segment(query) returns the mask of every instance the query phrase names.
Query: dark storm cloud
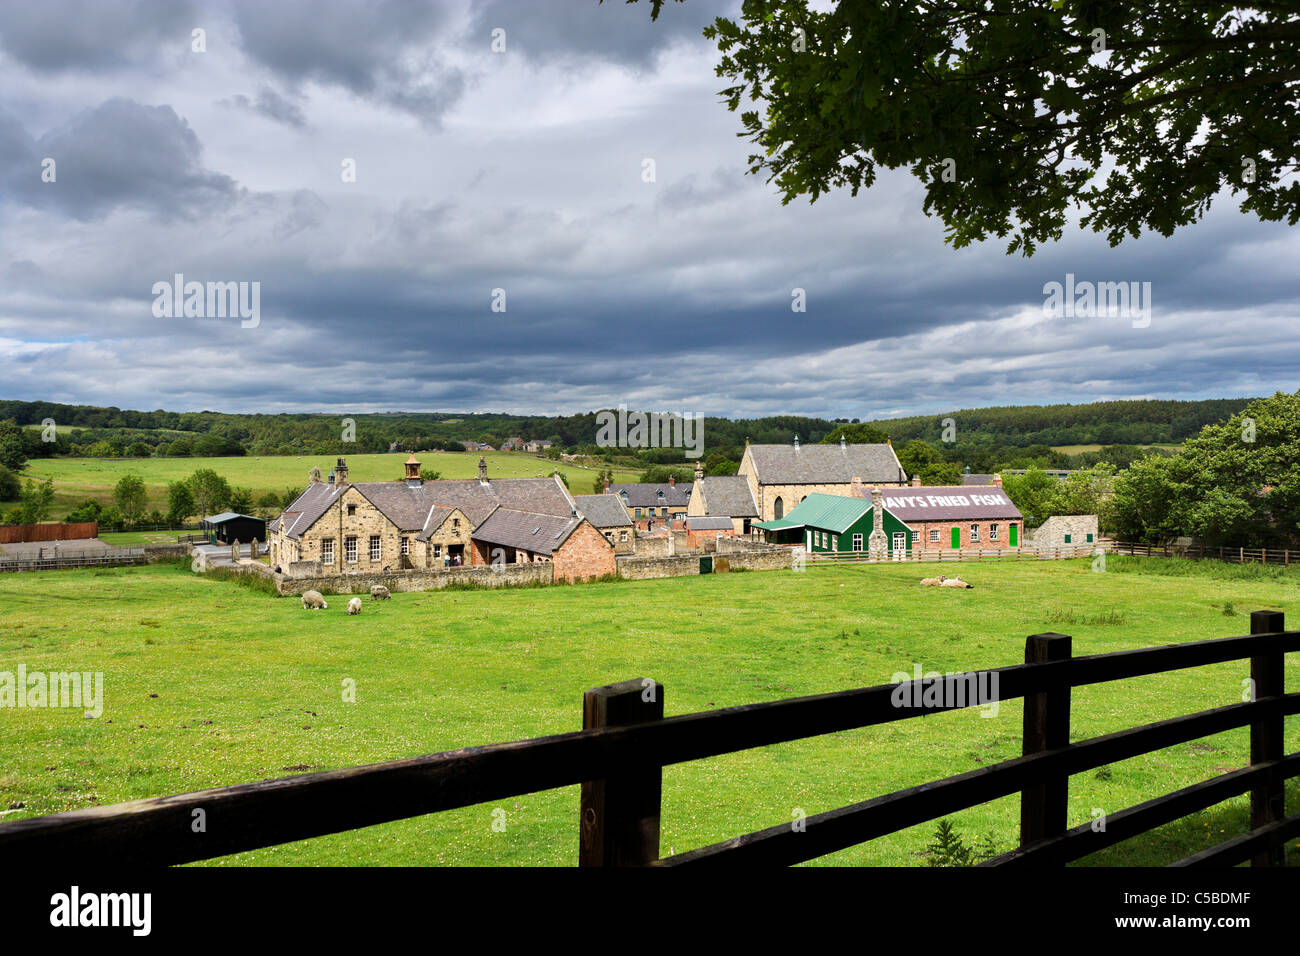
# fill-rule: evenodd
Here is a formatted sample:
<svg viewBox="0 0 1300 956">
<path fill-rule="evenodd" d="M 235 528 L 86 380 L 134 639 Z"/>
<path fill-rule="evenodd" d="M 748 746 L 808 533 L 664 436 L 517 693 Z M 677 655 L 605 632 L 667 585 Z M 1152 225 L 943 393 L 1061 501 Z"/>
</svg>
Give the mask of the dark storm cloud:
<svg viewBox="0 0 1300 956">
<path fill-rule="evenodd" d="M 3 171 L 8 193 L 24 202 L 82 221 L 101 218 L 117 207 L 145 208 L 164 219 L 185 216 L 232 197 L 238 189 L 231 178 L 205 169 L 201 162 L 202 146 L 192 129 L 168 106 L 148 106 L 123 98 L 114 98 L 77 116 L 33 142 L 11 117 L 0 116 L 0 156 L 4 157 Z M 43 162 L 53 160 L 53 181 L 42 180 Z"/>
<path fill-rule="evenodd" d="M 149 57 L 158 47 L 171 47 L 179 51 L 189 49 L 196 5 L 186 0 L 38 0 L 0 0 L 0 49 L 29 68 L 37 72 L 94 71 L 119 68 Z"/>
<path fill-rule="evenodd" d="M 614 62 L 642 70 L 651 66 L 659 52 L 673 43 L 684 39 L 699 40 L 702 29 L 720 15 L 730 15 L 736 4 L 705 0 L 682 4 L 667 2 L 655 22 L 651 22 L 649 1 L 626 5 L 622 0 L 608 0 L 600 5 L 594 0 L 491 0 L 473 5 L 476 29 L 486 39 L 497 27 L 506 30 L 507 50 L 520 52 L 533 59 L 580 58 Z"/>
<path fill-rule="evenodd" d="M 250 58 L 292 84 L 308 81 L 339 85 L 364 98 L 381 102 L 417 115 L 435 124 L 463 93 L 466 80 L 462 71 L 443 62 L 438 54 L 437 45 L 446 40 L 450 10 L 445 4 L 411 2 L 407 0 L 379 0 L 363 5 L 347 0 L 275 0 L 230 0 L 243 50 Z"/>
</svg>

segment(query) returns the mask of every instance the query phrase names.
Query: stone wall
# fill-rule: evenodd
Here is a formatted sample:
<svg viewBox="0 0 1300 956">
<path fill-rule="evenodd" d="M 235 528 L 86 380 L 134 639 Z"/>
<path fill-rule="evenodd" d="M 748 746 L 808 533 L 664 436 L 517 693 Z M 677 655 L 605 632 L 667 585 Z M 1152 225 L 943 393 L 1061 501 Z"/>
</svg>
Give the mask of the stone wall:
<svg viewBox="0 0 1300 956">
<path fill-rule="evenodd" d="M 664 557 L 671 556 L 676 545 L 675 540 L 671 535 L 663 537 L 638 537 L 636 544 L 635 556 L 640 557 Z"/>
<path fill-rule="evenodd" d="M 792 549 L 784 547 L 773 547 L 765 550 L 737 551 L 727 553 L 725 557 L 733 571 L 742 569 L 754 571 L 790 569 L 793 563 Z"/>
<path fill-rule="evenodd" d="M 188 556 L 191 547 L 186 544 L 175 544 L 177 545 L 147 546 L 143 550 L 147 560 L 153 561 Z"/>
<path fill-rule="evenodd" d="M 471 583 L 483 587 L 517 586 L 537 583 L 552 584 L 552 565 L 548 562 L 507 565 L 497 569 L 487 566 L 463 566 L 458 568 L 380 572 L 293 578 L 283 575 L 278 576 L 278 590 L 281 595 L 300 595 L 307 590 L 317 589 L 323 593 L 346 594 L 368 594 L 371 586 L 382 585 L 394 592 L 408 592 L 434 590 L 461 583 Z"/>
<path fill-rule="evenodd" d="M 637 555 L 629 557 L 618 556 L 617 561 L 617 574 L 621 579 L 636 580 L 699 574 L 699 554 L 665 557 Z"/>
</svg>

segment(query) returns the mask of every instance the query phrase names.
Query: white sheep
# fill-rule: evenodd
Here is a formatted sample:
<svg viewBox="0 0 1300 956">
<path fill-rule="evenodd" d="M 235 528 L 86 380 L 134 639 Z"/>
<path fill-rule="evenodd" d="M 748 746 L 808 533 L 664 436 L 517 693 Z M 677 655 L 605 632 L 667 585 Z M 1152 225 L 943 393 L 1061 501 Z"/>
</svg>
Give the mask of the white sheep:
<svg viewBox="0 0 1300 956">
<path fill-rule="evenodd" d="M 302 605 L 304 609 L 327 609 L 328 606 L 320 592 L 315 590 L 308 590 L 302 594 Z"/>
<path fill-rule="evenodd" d="M 951 579 L 946 579 L 941 582 L 941 586 L 946 587 L 969 588 L 973 588 L 972 584 L 962 581 L 959 576 Z"/>
<path fill-rule="evenodd" d="M 943 575 L 939 575 L 938 577 L 922 579 L 920 583 L 924 586 L 940 586 L 948 579 Z"/>
<path fill-rule="evenodd" d="M 374 585 L 370 587 L 370 595 L 372 599 L 381 600 L 387 600 L 391 598 L 388 588 L 382 585 Z"/>
<path fill-rule="evenodd" d="M 361 613 L 362 607 L 362 602 L 360 598 L 355 597 L 350 599 L 347 606 L 347 615 L 356 615 Z"/>
</svg>

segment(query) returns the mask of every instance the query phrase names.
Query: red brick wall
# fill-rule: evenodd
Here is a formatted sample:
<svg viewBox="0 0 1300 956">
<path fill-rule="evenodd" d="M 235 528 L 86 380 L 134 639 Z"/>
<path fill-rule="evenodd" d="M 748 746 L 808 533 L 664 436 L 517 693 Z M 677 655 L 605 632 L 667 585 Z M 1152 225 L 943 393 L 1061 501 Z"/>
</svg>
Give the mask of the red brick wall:
<svg viewBox="0 0 1300 956">
<path fill-rule="evenodd" d="M 703 540 L 714 541 L 718 535 L 725 537 L 737 537 L 734 528 L 732 529 L 716 529 L 693 531 L 687 530 L 687 546 L 690 548 L 699 548 Z"/>
<path fill-rule="evenodd" d="M 1000 519 L 995 521 L 989 520 L 976 521 L 968 520 L 958 520 L 937 522 L 908 522 L 909 526 L 916 530 L 918 547 L 927 550 L 951 550 L 951 529 L 956 526 L 961 531 L 961 549 L 1005 549 L 1011 547 L 1009 529 L 1012 523 L 1019 527 L 1018 547 L 1025 545 L 1023 523 L 1018 519 Z M 979 542 L 970 541 L 970 528 L 973 523 L 979 525 Z M 989 539 L 992 524 L 998 525 L 998 540 Z M 930 533 L 933 529 L 940 532 L 938 541 L 930 541 Z"/>
<path fill-rule="evenodd" d="M 572 582 L 616 573 L 615 549 L 600 532 L 588 522 L 583 521 L 558 550 L 552 555 L 554 580 Z"/>
</svg>

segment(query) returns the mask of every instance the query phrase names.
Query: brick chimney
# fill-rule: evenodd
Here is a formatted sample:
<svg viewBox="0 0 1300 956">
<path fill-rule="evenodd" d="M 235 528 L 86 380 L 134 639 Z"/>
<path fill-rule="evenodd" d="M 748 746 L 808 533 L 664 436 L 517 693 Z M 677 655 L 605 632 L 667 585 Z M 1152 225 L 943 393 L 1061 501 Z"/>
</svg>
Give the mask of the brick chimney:
<svg viewBox="0 0 1300 956">
<path fill-rule="evenodd" d="M 921 480 L 919 475 L 913 475 L 911 482 L 911 487 L 921 487 Z"/>
<path fill-rule="evenodd" d="M 606 474 L 603 479 L 603 487 L 604 493 L 608 494 L 610 487 L 610 483 L 608 474 Z"/>
<path fill-rule="evenodd" d="M 340 486 L 346 486 L 348 483 L 348 467 L 345 458 L 340 457 L 337 460 L 334 473 L 336 483 Z"/>
<path fill-rule="evenodd" d="M 851 480 L 851 497 L 863 497 L 862 493 L 863 483 L 861 478 L 855 475 Z"/>
<path fill-rule="evenodd" d="M 481 455 L 478 467 L 478 480 L 482 483 L 486 484 L 488 482 L 487 467 L 485 457 Z"/>
<path fill-rule="evenodd" d="M 992 484 L 997 487 L 1001 488 L 1003 484 L 1002 476 L 998 473 L 993 475 L 992 480 Z"/>
<path fill-rule="evenodd" d="M 672 473 L 670 473 L 668 481 L 670 488 L 675 487 L 675 475 Z"/>
</svg>

